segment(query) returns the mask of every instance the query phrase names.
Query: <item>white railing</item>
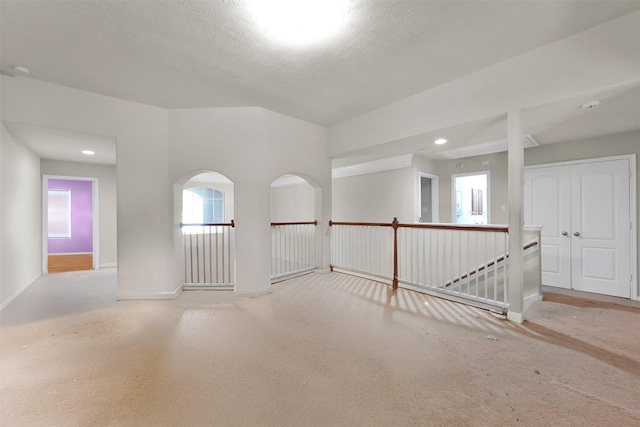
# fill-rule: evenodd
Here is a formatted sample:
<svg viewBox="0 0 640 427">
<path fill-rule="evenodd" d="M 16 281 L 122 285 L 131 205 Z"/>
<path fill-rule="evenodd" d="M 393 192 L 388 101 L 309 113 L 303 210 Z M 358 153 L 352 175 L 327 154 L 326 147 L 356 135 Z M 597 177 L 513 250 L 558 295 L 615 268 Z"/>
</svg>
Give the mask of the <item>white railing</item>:
<svg viewBox="0 0 640 427">
<path fill-rule="evenodd" d="M 315 250 L 316 242 L 315 238 L 317 221 L 311 221 L 307 222 L 271 222 L 272 238 L 272 254 L 271 277 L 272 281 L 285 277 L 311 271 L 317 268 L 316 261 Z"/>
<path fill-rule="evenodd" d="M 490 225 L 473 226 L 450 224 L 401 224 L 395 220 L 391 223 L 363 223 L 331 222 L 331 269 L 344 270 L 365 276 L 370 276 L 391 283 L 395 289 L 400 285 L 409 289 L 471 303 L 486 308 L 506 310 L 508 303 L 508 226 Z M 535 241 L 525 248 L 525 253 L 539 247 Z"/>
<path fill-rule="evenodd" d="M 503 309 L 507 307 L 507 280 L 508 272 L 506 255 L 508 248 L 508 228 L 504 226 L 465 226 L 440 224 L 436 225 L 422 224 L 418 227 L 411 224 L 398 228 L 398 257 L 399 261 L 398 281 L 407 287 L 417 290 L 440 294 L 472 301 L 482 306 L 497 307 Z"/>
<path fill-rule="evenodd" d="M 391 280 L 394 276 L 394 233 L 391 224 L 375 223 L 342 223 L 330 221 L 331 237 L 331 267 L 346 270 L 375 278 Z"/>
<path fill-rule="evenodd" d="M 180 224 L 183 232 L 185 268 L 184 275 L 184 288 L 210 288 L 233 289 L 235 280 L 235 244 L 233 231 L 235 226 L 233 219 L 230 223 Z"/>
</svg>

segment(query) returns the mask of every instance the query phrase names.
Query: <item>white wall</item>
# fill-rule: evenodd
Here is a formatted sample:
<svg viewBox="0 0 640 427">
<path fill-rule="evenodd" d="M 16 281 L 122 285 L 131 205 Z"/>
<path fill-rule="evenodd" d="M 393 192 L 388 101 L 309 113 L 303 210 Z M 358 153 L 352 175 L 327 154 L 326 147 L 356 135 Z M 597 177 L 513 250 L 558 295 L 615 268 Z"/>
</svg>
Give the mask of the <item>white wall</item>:
<svg viewBox="0 0 640 427">
<path fill-rule="evenodd" d="M 75 177 L 98 178 L 99 210 L 99 259 L 101 267 L 117 265 L 117 204 L 116 167 L 112 165 L 106 165 L 90 163 L 73 162 L 45 159 L 40 160 L 41 175 L 54 175 Z"/>
<path fill-rule="evenodd" d="M 23 145 L 13 139 L 2 123 L 0 139 L 0 279 L 0 309 L 4 307 L 35 280 L 41 274 L 42 256 L 41 188 L 40 167 L 40 159 Z"/>
<path fill-rule="evenodd" d="M 212 170 L 222 173 L 234 182 L 237 258 L 237 283 L 240 289 L 254 295 L 270 287 L 270 182 L 284 174 L 291 173 L 303 176 L 315 185 L 318 210 L 316 216 L 320 223 L 318 235 L 324 237 L 331 210 L 331 165 L 326 153 L 326 128 L 259 108 L 200 109 L 171 111 L 51 84 L 27 78 L 14 79 L 2 77 L 2 119 L 23 123 L 114 137 L 117 142 L 117 210 L 118 298 L 173 298 L 180 292 L 182 279 L 181 257 L 175 243 L 180 241 L 179 218 L 175 211 L 176 183 L 180 186 L 189 178 L 204 170 Z M 329 238 L 319 239 L 318 265 L 329 268 Z"/>
<path fill-rule="evenodd" d="M 271 187 L 271 222 L 303 222 L 315 220 L 314 194 L 314 190 L 312 186 L 306 182 L 292 185 L 274 186 Z"/>
<path fill-rule="evenodd" d="M 453 188 L 452 175 L 489 171 L 489 194 L 490 224 L 508 224 L 508 214 L 507 209 L 508 203 L 507 152 L 473 157 L 438 161 L 436 170 L 439 177 L 440 217 L 440 222 L 453 222 L 452 209 Z M 464 164 L 462 168 L 455 167 L 460 163 Z M 481 165 L 488 160 L 489 165 Z M 504 205 L 505 211 L 501 210 Z"/>
<path fill-rule="evenodd" d="M 401 223 L 409 223 L 417 220 L 418 213 L 415 201 L 417 194 L 418 175 L 414 168 L 410 167 L 337 178 L 333 180 L 333 221 L 360 222 L 378 222 L 391 223 L 396 216 Z"/>
<path fill-rule="evenodd" d="M 240 295 L 257 295 L 270 290 L 271 248 L 271 182 L 283 174 L 293 173 L 307 177 L 322 188 L 321 198 L 316 205 L 322 209 L 315 217 L 326 227 L 331 207 L 331 173 L 330 162 L 326 155 L 326 128 L 258 108 L 246 108 L 173 110 L 169 114 L 170 151 L 171 162 L 169 166 L 170 179 L 181 188 L 184 180 L 203 170 L 211 170 L 221 173 L 234 183 L 237 263 L 236 292 Z M 317 252 L 322 261 L 317 264 L 328 268 L 328 239 L 322 239 L 323 248 Z M 175 231 L 179 222 L 174 222 Z M 176 241 L 180 238 L 176 232 Z"/>
<path fill-rule="evenodd" d="M 171 227 L 173 215 L 171 186 L 168 177 L 168 115 L 167 110 L 64 87 L 28 78 L 9 78 L 2 76 L 1 112 L 3 120 L 108 136 L 117 138 L 117 228 L 118 284 L 117 293 L 118 299 L 144 298 L 174 298 L 181 288 L 172 266 L 173 257 Z"/>
</svg>

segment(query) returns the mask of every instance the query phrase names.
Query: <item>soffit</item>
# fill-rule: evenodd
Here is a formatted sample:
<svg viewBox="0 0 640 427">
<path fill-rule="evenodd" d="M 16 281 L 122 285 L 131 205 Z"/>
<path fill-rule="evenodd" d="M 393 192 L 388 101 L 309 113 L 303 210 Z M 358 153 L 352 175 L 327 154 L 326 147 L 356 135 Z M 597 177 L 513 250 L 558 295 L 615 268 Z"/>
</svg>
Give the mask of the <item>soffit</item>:
<svg viewBox="0 0 640 427">
<path fill-rule="evenodd" d="M 12 137 L 21 142 L 42 159 L 46 159 L 116 165 L 116 139 L 108 136 L 97 135 L 43 126 L 6 121 L 2 121 Z M 93 151 L 94 155 L 89 156 L 82 154 L 83 149 Z"/>
</svg>

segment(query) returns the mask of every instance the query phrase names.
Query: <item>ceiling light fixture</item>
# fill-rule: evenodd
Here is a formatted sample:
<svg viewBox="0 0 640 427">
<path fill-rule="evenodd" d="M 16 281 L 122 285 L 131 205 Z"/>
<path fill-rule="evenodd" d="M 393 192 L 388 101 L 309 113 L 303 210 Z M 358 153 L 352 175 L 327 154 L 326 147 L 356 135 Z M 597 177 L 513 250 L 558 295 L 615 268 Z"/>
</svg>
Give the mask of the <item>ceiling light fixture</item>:
<svg viewBox="0 0 640 427">
<path fill-rule="evenodd" d="M 439 145 L 443 145 L 443 144 L 447 143 L 447 140 L 445 139 L 440 138 L 435 140 L 435 144 Z"/>
<path fill-rule="evenodd" d="M 305 45 L 329 39 L 339 33 L 345 26 L 349 17 L 347 0 L 245 0 L 247 9 L 259 27 L 265 31 L 267 36 L 277 42 L 297 46 Z"/>
<path fill-rule="evenodd" d="M 90 150 L 84 150 L 83 149 L 82 154 L 87 155 L 89 155 L 90 156 L 95 154 L 95 152 Z"/>
</svg>

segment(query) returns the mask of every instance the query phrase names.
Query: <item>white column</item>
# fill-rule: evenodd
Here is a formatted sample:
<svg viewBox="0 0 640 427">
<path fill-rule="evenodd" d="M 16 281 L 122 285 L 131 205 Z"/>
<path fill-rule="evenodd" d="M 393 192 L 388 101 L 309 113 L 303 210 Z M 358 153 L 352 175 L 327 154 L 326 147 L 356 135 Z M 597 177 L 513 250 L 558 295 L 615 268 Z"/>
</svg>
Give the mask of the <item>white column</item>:
<svg viewBox="0 0 640 427">
<path fill-rule="evenodd" d="M 521 324 L 524 320 L 524 306 L 523 301 L 524 275 L 523 238 L 524 212 L 524 201 L 523 197 L 524 183 L 524 157 L 523 134 L 520 110 L 513 110 L 508 112 L 508 163 L 509 235 L 508 294 L 508 301 L 509 307 L 507 318 Z"/>
<path fill-rule="evenodd" d="M 272 292 L 270 277 L 271 273 L 271 220 L 270 203 L 271 189 L 269 181 L 251 178 L 234 181 L 234 205 L 236 248 L 236 272 L 235 295 L 241 297 L 258 297 Z"/>
</svg>

